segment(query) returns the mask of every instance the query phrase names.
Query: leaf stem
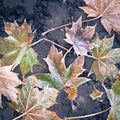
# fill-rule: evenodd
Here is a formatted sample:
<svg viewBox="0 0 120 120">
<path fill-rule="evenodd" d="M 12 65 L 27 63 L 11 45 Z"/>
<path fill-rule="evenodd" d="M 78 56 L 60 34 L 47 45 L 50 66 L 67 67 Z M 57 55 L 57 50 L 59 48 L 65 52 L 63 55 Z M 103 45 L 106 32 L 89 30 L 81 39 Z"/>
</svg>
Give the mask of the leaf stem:
<svg viewBox="0 0 120 120">
<path fill-rule="evenodd" d="M 91 55 L 85 55 L 88 57 L 95 59 L 97 59 L 97 58 Z"/>
<path fill-rule="evenodd" d="M 64 120 L 71 120 L 81 118 L 85 118 L 95 116 L 101 114 L 110 110 L 112 108 L 110 107 L 102 111 L 95 113 L 87 115 L 74 117 L 65 117 Z"/>
<path fill-rule="evenodd" d="M 43 38 L 43 40 L 51 43 L 65 50 L 66 51 L 68 51 L 68 49 L 52 41 L 46 38 Z"/>
<path fill-rule="evenodd" d="M 67 26 L 72 25 L 72 23 L 68 23 L 54 28 L 49 29 L 41 34 L 43 35 L 41 36 L 44 36 L 48 33 L 53 31 Z M 100 18 L 101 16 L 102 15 L 99 16 L 91 19 L 85 20 L 83 20 L 82 23 L 93 21 Z"/>
<path fill-rule="evenodd" d="M 43 40 L 43 38 L 35 42 L 33 42 L 33 43 L 28 46 L 31 47 L 37 44 Z"/>
</svg>

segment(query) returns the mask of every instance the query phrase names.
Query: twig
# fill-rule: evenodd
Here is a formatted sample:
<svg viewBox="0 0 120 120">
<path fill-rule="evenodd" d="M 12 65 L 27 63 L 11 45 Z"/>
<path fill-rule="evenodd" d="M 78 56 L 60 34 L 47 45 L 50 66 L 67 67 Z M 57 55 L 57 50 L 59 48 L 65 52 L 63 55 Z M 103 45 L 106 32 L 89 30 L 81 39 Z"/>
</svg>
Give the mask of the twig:
<svg viewBox="0 0 120 120">
<path fill-rule="evenodd" d="M 69 52 L 70 52 L 73 47 L 74 46 L 70 47 L 64 55 L 63 57 L 64 59 Z"/>
<path fill-rule="evenodd" d="M 102 111 L 95 113 L 87 115 L 74 117 L 67 117 L 63 119 L 65 120 L 71 120 L 81 118 L 85 118 L 95 116 L 103 113 L 106 112 L 112 108 L 110 107 Z"/>
<path fill-rule="evenodd" d="M 67 51 L 68 51 L 68 49 L 52 41 L 44 37 L 43 38 L 29 45 L 29 47 L 31 47 L 35 45 L 44 40 L 45 41 L 49 42 Z"/>
<path fill-rule="evenodd" d="M 51 43 L 67 51 L 68 51 L 68 49 L 52 41 L 46 38 L 43 38 L 43 40 Z"/>
<path fill-rule="evenodd" d="M 100 18 L 101 16 L 102 18 L 102 15 L 98 15 L 100 16 L 90 19 L 81 21 L 83 22 L 82 23 L 90 22 Z"/>
<path fill-rule="evenodd" d="M 48 33 L 55 30 L 68 26 L 73 24 L 71 23 L 67 23 L 69 24 L 65 24 L 51 29 L 49 29 L 41 34 L 43 35 L 41 36 L 44 36 Z"/>
<path fill-rule="evenodd" d="M 48 33 L 53 31 L 67 26 L 72 25 L 72 23 L 67 23 L 69 24 L 65 24 L 54 28 L 49 29 L 41 34 L 43 35 L 41 36 L 44 36 Z M 101 16 L 102 15 L 99 16 L 91 19 L 85 20 L 83 20 L 82 23 L 89 22 L 100 18 Z"/>
</svg>

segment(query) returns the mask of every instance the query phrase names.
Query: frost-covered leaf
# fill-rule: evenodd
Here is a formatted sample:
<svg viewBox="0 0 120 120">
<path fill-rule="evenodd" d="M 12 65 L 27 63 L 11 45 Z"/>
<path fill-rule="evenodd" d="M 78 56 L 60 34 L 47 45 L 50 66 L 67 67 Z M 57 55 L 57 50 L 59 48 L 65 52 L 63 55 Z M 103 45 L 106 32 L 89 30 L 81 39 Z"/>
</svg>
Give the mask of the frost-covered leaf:
<svg viewBox="0 0 120 120">
<path fill-rule="evenodd" d="M 1 94 L 7 97 L 9 101 L 10 100 L 16 103 L 18 103 L 17 100 L 17 95 L 16 95 L 18 92 L 19 91 L 15 88 L 18 86 L 22 84 L 22 83 L 18 78 L 17 73 L 12 72 L 11 70 L 12 66 L 3 66 L 5 67 L 0 67 L 0 96 L 1 98 Z M 1 104 L 1 100 L 0 98 L 0 102 Z"/>
<path fill-rule="evenodd" d="M 109 38 L 105 38 L 102 40 L 99 39 L 98 36 L 93 40 L 93 42 L 95 45 L 95 46 L 91 51 L 92 56 L 96 59 L 93 63 L 91 67 L 91 71 L 95 73 L 96 73 L 98 79 L 102 81 L 107 77 L 110 78 L 116 77 L 116 76 L 118 72 L 117 68 L 116 68 L 115 64 L 120 62 L 120 48 L 118 48 L 112 49 L 114 37 Z"/>
<path fill-rule="evenodd" d="M 19 89 L 18 98 L 18 104 L 8 103 L 10 106 L 23 114 L 23 120 L 31 120 L 29 119 L 34 120 L 60 120 L 60 118 L 53 112 L 47 110 L 47 108 L 48 108 L 54 104 L 55 103 L 58 91 L 58 90 L 53 88 L 45 87 L 43 90 L 39 91 L 38 87 L 39 87 L 37 83 L 38 83 L 38 80 L 33 76 L 31 76 L 27 78 L 28 79 L 23 81 L 26 83 L 26 84 L 21 87 L 23 88 Z"/>
<path fill-rule="evenodd" d="M 29 71 L 30 71 L 33 65 L 35 64 L 39 64 L 39 61 L 37 59 L 37 55 L 33 49 L 33 48 L 30 47 L 31 42 L 32 42 L 34 36 L 34 32 L 33 34 L 30 27 L 25 20 L 23 24 L 21 27 L 18 26 L 16 22 L 12 23 L 9 23 L 5 22 L 5 30 L 8 34 L 9 36 L 4 38 L 0 38 L 0 46 L 1 44 L 0 50 L 0 54 L 2 54 L 4 55 L 1 60 L 1 65 L 4 66 L 10 65 L 13 64 L 13 69 L 18 65 L 20 64 L 20 66 L 23 76 Z"/>
<path fill-rule="evenodd" d="M 110 101 L 111 107 L 111 109 L 107 120 L 120 120 L 120 93 L 119 95 L 114 93 L 114 91 L 112 90 L 107 90 L 107 94 Z"/>
<path fill-rule="evenodd" d="M 100 98 L 103 94 L 103 92 L 101 92 L 97 89 L 96 89 L 95 85 L 94 87 L 91 94 L 88 95 L 94 100 L 97 98 Z"/>
<path fill-rule="evenodd" d="M 59 51 L 53 46 L 50 48 L 50 50 L 46 59 L 44 60 L 47 62 L 49 69 L 51 77 L 48 78 L 52 79 L 48 81 L 51 81 L 53 84 L 54 85 L 59 89 L 60 89 L 66 86 L 69 87 L 67 86 L 71 87 L 75 87 L 75 89 L 80 85 L 89 80 L 87 78 L 79 77 L 78 76 L 83 73 L 84 69 L 83 68 L 84 60 L 84 56 L 80 56 L 75 59 L 67 69 L 64 62 L 64 58 L 61 52 L 57 52 Z M 47 79 L 45 77 L 45 75 L 43 79 L 41 76 L 41 80 Z M 49 80 L 48 79 L 46 80 L 47 81 Z M 76 91 L 75 95 L 77 93 Z M 74 96 L 73 99 L 75 98 Z M 72 94 L 71 96 L 73 96 Z"/>
<path fill-rule="evenodd" d="M 79 7 L 84 10 L 84 12 L 88 14 L 88 17 L 101 17 L 101 22 L 108 33 L 110 33 L 112 29 L 119 33 L 120 31 L 120 0 L 84 0 L 87 5 L 88 6 L 83 7 Z"/>
<path fill-rule="evenodd" d="M 82 23 L 81 19 L 82 18 L 78 19 L 78 21 L 72 24 L 72 28 L 71 29 L 67 28 L 66 29 L 66 39 L 64 39 L 66 42 L 72 45 L 73 45 L 73 47 L 75 51 L 76 54 L 79 55 L 87 55 L 87 51 L 88 53 L 93 46 L 90 42 L 90 40 L 93 35 L 95 30 L 95 26 L 87 26 L 84 30 L 82 27 Z"/>
</svg>

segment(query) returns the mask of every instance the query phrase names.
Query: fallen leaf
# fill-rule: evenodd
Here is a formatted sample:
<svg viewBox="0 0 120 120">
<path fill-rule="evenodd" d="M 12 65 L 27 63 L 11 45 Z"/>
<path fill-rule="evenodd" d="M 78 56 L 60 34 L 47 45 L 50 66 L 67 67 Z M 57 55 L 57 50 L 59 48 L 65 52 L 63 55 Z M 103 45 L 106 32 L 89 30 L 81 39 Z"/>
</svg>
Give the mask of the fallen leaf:
<svg viewBox="0 0 120 120">
<path fill-rule="evenodd" d="M 69 90 L 69 95 L 73 97 L 74 98 L 70 98 L 74 100 L 77 93 L 77 87 L 87 81 L 88 81 L 88 79 L 83 77 L 78 77 L 79 75 L 83 73 L 84 69 L 83 68 L 84 60 L 84 56 L 78 56 L 71 64 L 67 69 L 64 62 L 64 57 L 61 52 L 58 52 L 58 51 L 53 45 L 50 49 L 50 50 L 46 59 L 44 60 L 47 62 L 49 70 L 51 74 L 51 83 L 52 81 L 53 85 L 56 85 L 57 89 L 61 89 L 65 87 L 66 86 L 70 87 L 70 88 L 71 90 L 72 88 L 71 89 L 72 86 L 75 90 L 76 88 L 76 92 L 70 92 Z M 41 78 L 41 80 L 43 79 L 45 80 L 44 78 Z M 46 79 L 47 82 L 49 80 L 47 79 Z"/>
<path fill-rule="evenodd" d="M 90 40 L 93 36 L 95 30 L 95 26 L 87 26 L 84 30 L 82 27 L 82 23 L 81 19 L 82 18 L 78 19 L 78 21 L 72 24 L 72 28 L 71 29 L 67 28 L 66 29 L 66 39 L 64 39 L 66 42 L 72 45 L 73 45 L 73 47 L 75 51 L 76 54 L 79 55 L 87 55 L 87 51 L 88 53 L 93 46 L 90 42 Z"/>
<path fill-rule="evenodd" d="M 38 83 L 38 81 L 35 76 L 31 76 L 27 78 L 28 79 L 23 81 L 26 83 L 26 84 L 21 87 L 23 88 L 19 89 L 18 97 L 17 95 L 18 99 L 18 104 L 12 103 L 8 103 L 11 107 L 22 113 L 23 120 L 49 120 L 47 119 L 52 120 L 60 120 L 60 118 L 55 114 L 57 113 L 48 110 L 46 109 L 53 105 L 56 101 L 57 93 L 58 95 L 58 90 L 53 88 L 45 87 L 43 90 L 39 91 L 40 90 L 36 87 L 39 87 L 37 83 Z M 20 117 L 19 115 L 18 117 Z"/>
<path fill-rule="evenodd" d="M 103 94 L 103 92 L 101 92 L 97 89 L 96 89 L 95 85 L 94 87 L 91 94 L 88 95 L 94 100 L 101 97 Z"/>
<path fill-rule="evenodd" d="M 114 93 L 114 91 L 112 90 L 107 90 L 107 94 L 110 101 L 111 107 L 110 114 L 109 112 L 108 119 L 106 120 L 120 120 L 120 93 L 119 95 Z"/>
<path fill-rule="evenodd" d="M 101 22 L 104 27 L 109 34 L 110 34 L 110 33 L 112 29 L 119 33 L 120 31 L 120 9 L 119 11 L 120 7 L 120 0 L 84 0 L 87 5 L 88 6 L 83 7 L 79 7 L 83 10 L 84 10 L 84 12 L 88 14 L 88 17 L 96 17 L 100 18 L 101 16 Z"/>
<path fill-rule="evenodd" d="M 31 28 L 26 22 L 25 20 L 21 27 L 20 28 L 16 22 L 12 23 L 9 23 L 5 22 L 5 30 L 8 34 L 9 36 L 4 38 L 0 38 L 1 39 L 0 42 L 1 47 L 0 48 L 0 54 L 4 55 L 1 59 L 1 65 L 3 66 L 7 66 L 13 64 L 13 69 L 18 65 L 20 64 L 20 66 L 23 76 L 29 71 L 30 71 L 33 65 L 36 64 L 40 64 L 38 60 L 37 59 L 37 55 L 33 49 L 33 48 L 30 47 L 32 41 L 34 37 L 34 33 L 32 33 Z"/>
<path fill-rule="evenodd" d="M 96 59 L 95 60 L 92 65 L 90 70 L 96 74 L 98 79 L 98 80 L 102 81 L 107 77 L 112 79 L 115 78 L 118 72 L 117 68 L 116 68 L 115 64 L 120 62 L 120 48 L 118 48 L 112 49 L 114 37 L 109 38 L 105 38 L 102 40 L 101 41 L 97 35 L 93 41 L 94 45 L 95 43 L 95 46 L 91 51 L 92 56 Z"/>
<path fill-rule="evenodd" d="M 0 67 L 0 96 L 1 98 L 1 94 L 7 97 L 9 101 L 10 100 L 16 103 L 17 103 L 17 96 L 18 90 L 15 88 L 18 86 L 22 84 L 22 83 L 18 78 L 17 73 L 12 72 L 11 70 L 12 66 L 2 66 L 4 67 Z M 1 104 L 1 100 L 0 98 L 0 102 Z"/>
</svg>

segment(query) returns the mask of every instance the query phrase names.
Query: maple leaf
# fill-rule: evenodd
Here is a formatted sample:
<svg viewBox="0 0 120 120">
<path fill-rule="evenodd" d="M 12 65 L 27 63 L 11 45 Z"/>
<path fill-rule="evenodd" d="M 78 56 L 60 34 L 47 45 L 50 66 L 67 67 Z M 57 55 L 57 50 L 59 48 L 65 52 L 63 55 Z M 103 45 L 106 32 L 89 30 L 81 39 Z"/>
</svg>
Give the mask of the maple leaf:
<svg viewBox="0 0 120 120">
<path fill-rule="evenodd" d="M 91 94 L 89 95 L 94 101 L 96 98 L 100 98 L 103 94 L 103 92 L 101 92 L 97 89 L 96 89 L 95 85 L 94 87 Z"/>
<path fill-rule="evenodd" d="M 110 101 L 111 107 L 111 109 L 107 120 L 120 120 L 120 94 L 115 94 L 113 90 L 107 90 L 107 94 Z"/>
<path fill-rule="evenodd" d="M 76 54 L 79 55 L 87 55 L 87 51 L 88 53 L 93 46 L 90 42 L 90 40 L 93 35 L 95 30 L 95 26 L 87 26 L 84 30 L 82 27 L 82 23 L 81 19 L 82 18 L 78 19 L 78 21 L 72 24 L 72 28 L 71 29 L 67 28 L 66 29 L 66 39 L 64 39 L 66 42 L 72 45 L 73 45 L 73 47 L 75 51 Z"/>
<path fill-rule="evenodd" d="M 110 33 L 112 29 L 119 33 L 120 31 L 120 9 L 119 11 L 120 7 L 120 0 L 84 0 L 87 5 L 88 6 L 83 7 L 79 7 L 83 10 L 84 10 L 84 12 L 88 14 L 88 17 L 95 17 L 100 18 L 101 16 L 101 22 L 104 27 L 109 34 L 110 34 Z"/>
<path fill-rule="evenodd" d="M 13 69 L 18 65 L 20 64 L 20 66 L 23 76 L 29 71 L 30 71 L 32 66 L 35 64 L 40 64 L 38 60 L 37 59 L 37 55 L 33 49 L 33 48 L 30 47 L 30 45 L 33 39 L 34 35 L 34 32 L 33 34 L 30 27 L 25 20 L 21 27 L 20 28 L 16 22 L 12 23 L 9 23 L 5 22 L 5 30 L 8 34 L 9 36 L 4 38 L 0 38 L 0 46 L 1 44 L 0 50 L 0 54 L 2 54 L 4 55 L 1 60 L 1 65 L 4 66 L 13 64 Z"/>
<path fill-rule="evenodd" d="M 47 119 L 52 120 L 60 120 L 60 119 L 55 113 L 48 110 L 46 109 L 48 108 L 54 104 L 55 103 L 58 91 L 57 89 L 46 87 L 42 90 L 40 92 L 39 89 L 36 87 L 39 87 L 37 83 L 38 83 L 38 79 L 35 78 L 37 77 L 31 76 L 27 78 L 28 79 L 23 81 L 26 83 L 26 84 L 21 87 L 23 88 L 19 89 L 18 98 L 18 104 L 12 103 L 8 103 L 11 107 L 22 113 L 22 115 L 17 117 L 16 119 L 22 117 L 23 117 L 23 120 L 49 120 Z"/>
<path fill-rule="evenodd" d="M 47 62 L 49 69 L 50 72 L 52 76 L 59 85 L 60 87 L 66 84 L 67 86 L 71 80 L 72 84 L 69 84 L 74 86 L 75 79 L 76 80 L 78 81 L 79 78 L 77 77 L 81 74 L 82 74 L 85 69 L 83 69 L 84 60 L 84 56 L 78 56 L 68 68 L 67 69 L 64 62 L 64 58 L 61 52 L 58 52 L 58 51 L 54 46 L 53 44 L 52 47 L 51 47 L 47 57 L 45 60 Z"/>
<path fill-rule="evenodd" d="M 95 46 L 91 51 L 92 56 L 96 59 L 95 60 L 92 65 L 91 67 L 91 71 L 95 73 L 96 73 L 98 80 L 103 81 L 105 77 L 106 78 L 107 77 L 113 79 L 111 78 L 115 78 L 118 72 L 117 68 L 116 68 L 115 64 L 120 62 L 120 48 L 118 48 L 112 49 L 114 37 L 109 38 L 105 38 L 102 40 L 101 41 L 97 35 L 93 41 L 94 45 L 95 43 Z"/>
<path fill-rule="evenodd" d="M 54 47 L 54 44 L 50 49 L 50 50 L 46 59 L 44 60 L 47 62 L 49 70 L 51 74 L 51 78 L 52 84 L 54 81 L 54 85 L 57 85 L 57 88 L 60 89 L 64 87 L 64 86 L 68 86 L 73 88 L 74 86 L 74 89 L 78 88 L 77 87 L 87 81 L 88 81 L 88 79 L 83 77 L 78 77 L 79 75 L 83 73 L 84 70 L 82 66 L 83 66 L 84 62 L 84 56 L 78 56 L 68 68 L 67 69 L 64 62 L 64 58 L 61 52 L 57 52 L 59 51 Z M 74 96 L 77 96 L 74 94 L 77 94 L 77 90 L 74 91 L 76 92 L 75 93 L 71 92 L 68 92 L 73 94 L 67 94 L 71 96 L 68 96 L 69 99 L 72 95 L 74 97 L 70 99 L 72 99 L 72 100 L 76 98 Z M 48 82 L 48 79 L 47 80 Z"/>
<path fill-rule="evenodd" d="M 7 97 L 9 101 L 10 100 L 16 103 L 17 103 L 17 95 L 16 95 L 18 92 L 19 91 L 15 88 L 23 83 L 18 79 L 17 75 L 18 74 L 11 71 L 12 66 L 2 66 L 4 67 L 0 67 L 0 103 L 2 103 L 1 100 L 1 94 Z"/>
</svg>

